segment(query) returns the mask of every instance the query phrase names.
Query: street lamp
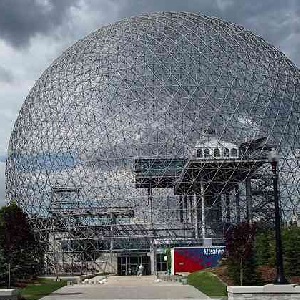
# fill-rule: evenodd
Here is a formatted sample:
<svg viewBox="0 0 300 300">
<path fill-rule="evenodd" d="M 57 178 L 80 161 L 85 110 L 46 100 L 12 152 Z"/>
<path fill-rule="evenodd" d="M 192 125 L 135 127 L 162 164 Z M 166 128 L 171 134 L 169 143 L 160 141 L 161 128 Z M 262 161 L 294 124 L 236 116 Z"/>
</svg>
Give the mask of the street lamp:
<svg viewBox="0 0 300 300">
<path fill-rule="evenodd" d="M 281 225 L 281 220 L 279 204 L 278 185 L 278 172 L 277 168 L 279 159 L 278 153 L 277 153 L 276 149 L 272 148 L 269 155 L 269 160 L 271 164 L 273 176 L 272 175 L 273 183 L 273 188 L 275 208 L 275 228 L 276 250 L 276 267 L 277 271 L 276 278 L 274 282 L 274 284 L 286 284 L 288 283 L 285 277 L 284 273 L 282 253 L 282 248 Z"/>
</svg>

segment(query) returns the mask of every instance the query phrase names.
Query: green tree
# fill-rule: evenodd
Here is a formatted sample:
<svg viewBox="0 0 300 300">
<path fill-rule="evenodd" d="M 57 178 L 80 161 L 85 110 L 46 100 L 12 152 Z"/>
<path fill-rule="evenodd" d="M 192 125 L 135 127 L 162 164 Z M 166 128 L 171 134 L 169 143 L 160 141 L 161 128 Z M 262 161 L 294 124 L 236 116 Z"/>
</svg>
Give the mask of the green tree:
<svg viewBox="0 0 300 300">
<path fill-rule="evenodd" d="M 237 284 L 244 285 L 251 285 L 259 283 L 260 279 L 256 270 L 255 258 L 254 253 L 254 242 L 255 238 L 256 228 L 255 224 L 250 224 L 245 222 L 239 224 L 235 226 L 231 226 L 227 231 L 225 236 L 226 250 L 226 263 L 228 267 L 228 273 L 232 280 Z"/>
<path fill-rule="evenodd" d="M 4 256 L 3 249 L 0 248 L 0 286 L 4 284 L 7 280 L 7 264 Z"/>
<path fill-rule="evenodd" d="M 295 276 L 299 276 L 300 272 L 300 258 L 299 254 L 300 244 L 300 227 L 292 226 L 287 228 L 282 228 L 282 236 L 283 256 L 285 273 L 288 277 Z M 256 262 L 258 266 L 263 266 L 276 267 L 276 256 L 275 235 L 274 230 L 264 230 L 262 229 L 259 234 L 257 234 L 255 241 L 255 254 Z"/>
<path fill-rule="evenodd" d="M 291 226 L 293 227 L 285 228 L 282 233 L 283 245 L 283 256 L 284 262 L 285 272 L 287 276 L 299 276 L 300 272 L 300 257 L 299 253 L 300 245 L 300 229 L 299 227 L 295 227 Z"/>
<path fill-rule="evenodd" d="M 255 254 L 256 264 L 259 266 L 265 266 L 274 267 L 276 262 L 275 250 L 275 246 L 274 231 L 266 230 L 261 229 L 257 235 L 255 239 Z"/>
<path fill-rule="evenodd" d="M 40 264 L 40 248 L 33 231 L 27 216 L 16 203 L 11 203 L 11 204 L 0 209 L 0 247 L 3 251 L 3 255 L 7 265 L 10 265 L 12 282 L 16 279 L 35 275 Z"/>
</svg>

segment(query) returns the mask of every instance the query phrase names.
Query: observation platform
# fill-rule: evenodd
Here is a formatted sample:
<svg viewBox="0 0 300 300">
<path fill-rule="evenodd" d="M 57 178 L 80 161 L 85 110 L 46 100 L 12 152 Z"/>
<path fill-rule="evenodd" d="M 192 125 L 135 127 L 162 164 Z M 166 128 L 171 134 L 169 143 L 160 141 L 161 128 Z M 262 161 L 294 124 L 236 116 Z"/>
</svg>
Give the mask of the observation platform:
<svg viewBox="0 0 300 300">
<path fill-rule="evenodd" d="M 187 161 L 179 177 L 175 180 L 174 187 L 174 191 L 176 195 L 187 194 L 201 194 L 201 184 L 204 184 L 206 190 L 211 189 L 215 192 L 228 191 L 232 190 L 235 186 L 237 184 L 243 181 L 254 173 L 264 164 L 268 162 L 267 159 L 238 159 L 240 158 L 232 159 L 208 159 L 204 160 L 195 158 Z"/>
<path fill-rule="evenodd" d="M 250 158 L 248 159 L 241 158 L 229 159 L 206 159 L 194 158 L 190 159 L 182 158 L 167 159 L 163 158 L 137 158 L 135 161 L 135 184 L 136 188 L 174 188 L 175 195 L 190 194 L 196 194 L 200 192 L 200 183 L 204 183 L 207 187 L 213 188 L 216 192 L 224 189 L 229 190 L 233 189 L 236 184 L 243 181 L 254 173 L 264 164 L 268 162 L 267 158 L 255 159 Z"/>
<path fill-rule="evenodd" d="M 188 160 L 185 158 L 152 158 L 136 158 L 134 162 L 135 186 L 137 188 L 172 188 L 174 185 L 177 179 L 181 174 Z"/>
<path fill-rule="evenodd" d="M 268 162 L 267 154 L 273 147 L 267 144 L 267 138 L 263 137 L 245 142 L 238 145 L 231 143 L 222 141 L 216 137 L 207 136 L 206 140 L 196 145 L 192 157 L 186 158 L 168 158 L 150 157 L 136 158 L 134 164 L 135 184 L 136 188 L 174 188 L 175 195 L 190 194 L 199 194 L 201 185 L 205 184 L 206 189 L 213 189 L 214 192 L 223 192 L 232 190 L 237 184 L 254 175 L 257 170 L 264 164 Z"/>
</svg>

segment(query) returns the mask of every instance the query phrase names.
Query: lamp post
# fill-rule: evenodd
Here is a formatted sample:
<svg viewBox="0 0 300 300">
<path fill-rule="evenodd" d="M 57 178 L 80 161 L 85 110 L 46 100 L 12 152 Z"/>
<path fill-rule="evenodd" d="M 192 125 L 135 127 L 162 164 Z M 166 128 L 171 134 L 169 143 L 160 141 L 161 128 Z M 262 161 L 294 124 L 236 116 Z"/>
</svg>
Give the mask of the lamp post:
<svg viewBox="0 0 300 300">
<path fill-rule="evenodd" d="M 276 250 L 276 267 L 277 271 L 276 278 L 274 282 L 274 284 L 286 284 L 288 283 L 285 277 L 284 272 L 283 264 L 282 249 L 281 225 L 281 220 L 279 204 L 278 185 L 278 171 L 277 169 L 279 157 L 277 151 L 273 148 L 270 152 L 269 158 L 270 164 L 271 162 L 273 177 L 272 175 L 273 183 L 274 200 L 275 208 L 275 228 Z"/>
</svg>

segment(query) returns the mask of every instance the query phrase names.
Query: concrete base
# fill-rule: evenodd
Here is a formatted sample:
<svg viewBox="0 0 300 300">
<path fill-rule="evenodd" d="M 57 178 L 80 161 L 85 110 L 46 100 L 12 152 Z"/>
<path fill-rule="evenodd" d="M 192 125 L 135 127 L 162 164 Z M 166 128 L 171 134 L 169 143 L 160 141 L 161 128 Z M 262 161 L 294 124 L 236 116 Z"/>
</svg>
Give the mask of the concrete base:
<svg viewBox="0 0 300 300">
<path fill-rule="evenodd" d="M 19 291 L 18 289 L 0 289 L 0 299 L 7 300 L 16 300 L 18 299 Z"/>
<path fill-rule="evenodd" d="M 271 284 L 263 286 L 227 286 L 228 296 L 228 300 L 243 300 L 247 299 L 260 300 L 300 300 L 300 286 L 291 284 L 283 285 L 278 285 Z"/>
<path fill-rule="evenodd" d="M 191 286 L 182 284 L 177 282 L 166 282 L 157 280 L 155 276 L 108 276 L 107 281 L 101 284 L 84 284 L 69 286 L 65 286 L 48 296 L 42 298 L 41 300 L 66 300 L 75 299 L 79 300 L 114 299 L 134 299 L 138 300 L 143 299 L 147 300 L 152 299 L 162 299 L 203 300 L 210 300 L 210 298 Z"/>
</svg>

